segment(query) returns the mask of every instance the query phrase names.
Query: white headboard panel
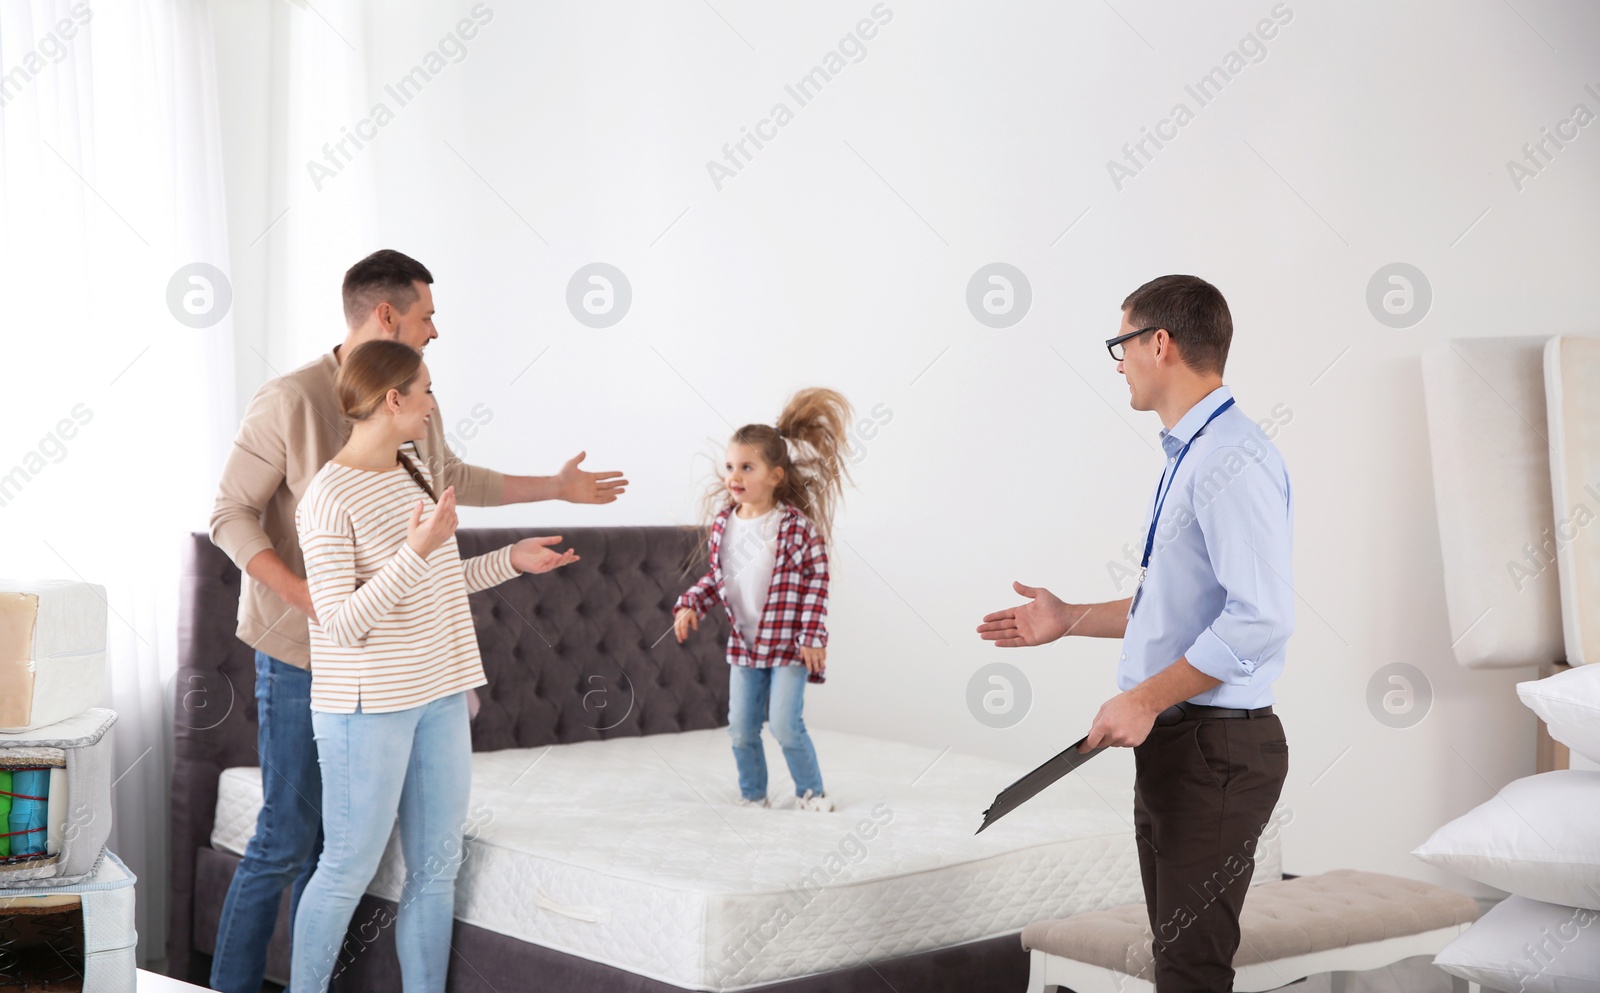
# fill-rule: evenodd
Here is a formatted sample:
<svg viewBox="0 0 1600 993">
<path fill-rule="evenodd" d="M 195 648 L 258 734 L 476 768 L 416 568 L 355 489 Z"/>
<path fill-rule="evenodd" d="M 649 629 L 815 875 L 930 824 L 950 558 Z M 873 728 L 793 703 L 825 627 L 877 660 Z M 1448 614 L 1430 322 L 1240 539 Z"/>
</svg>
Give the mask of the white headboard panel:
<svg viewBox="0 0 1600 993">
<path fill-rule="evenodd" d="M 1550 339 L 1544 349 L 1544 367 L 1550 440 L 1553 506 L 1566 657 L 1572 666 L 1600 661 L 1600 338 L 1559 337 Z"/>
<path fill-rule="evenodd" d="M 1457 339 L 1428 348 L 1421 357 L 1449 621 L 1457 662 L 1471 668 L 1533 666 L 1565 658 L 1550 477 L 1551 463 L 1545 392 L 1544 337 Z"/>
</svg>

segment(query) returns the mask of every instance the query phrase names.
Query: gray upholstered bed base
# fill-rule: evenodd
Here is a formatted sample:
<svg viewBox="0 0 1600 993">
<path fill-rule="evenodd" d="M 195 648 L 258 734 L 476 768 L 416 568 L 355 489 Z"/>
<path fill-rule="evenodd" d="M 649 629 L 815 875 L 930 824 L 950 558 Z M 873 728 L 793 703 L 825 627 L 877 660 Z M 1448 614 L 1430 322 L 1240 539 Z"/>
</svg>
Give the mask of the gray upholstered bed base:
<svg viewBox="0 0 1600 993">
<path fill-rule="evenodd" d="M 672 603 L 705 565 L 694 531 L 663 526 L 550 530 L 465 529 L 457 534 L 463 556 L 478 554 L 528 535 L 561 533 L 583 558 L 578 564 L 545 576 L 523 577 L 470 598 L 489 685 L 473 728 L 473 749 L 480 751 L 724 726 L 727 713 L 726 619 L 717 614 L 684 646 L 668 635 Z M 238 569 L 201 533 L 188 539 L 180 600 L 179 662 L 175 694 L 173 779 L 171 801 L 172 891 L 168 970 L 176 978 L 205 985 L 220 908 L 239 858 L 210 848 L 220 772 L 229 767 L 258 765 L 253 651 L 234 636 L 240 577 Z M 678 993 L 679 988 L 457 921 L 449 986 L 450 993 L 505 993 L 534 989 L 556 993 Z M 1024 990 L 1029 962 L 1014 935 L 762 987 L 774 993 L 876 993 L 891 988 L 908 991 Z M 353 921 L 347 947 L 358 950 L 334 986 L 339 993 L 387 993 L 400 987 L 393 928 L 375 926 L 394 917 L 394 904 L 367 896 Z M 624 670 L 634 695 L 627 717 L 613 727 L 583 709 L 596 685 L 621 687 Z M 268 960 L 268 974 L 287 975 L 288 945 L 287 913 L 281 913 Z"/>
</svg>

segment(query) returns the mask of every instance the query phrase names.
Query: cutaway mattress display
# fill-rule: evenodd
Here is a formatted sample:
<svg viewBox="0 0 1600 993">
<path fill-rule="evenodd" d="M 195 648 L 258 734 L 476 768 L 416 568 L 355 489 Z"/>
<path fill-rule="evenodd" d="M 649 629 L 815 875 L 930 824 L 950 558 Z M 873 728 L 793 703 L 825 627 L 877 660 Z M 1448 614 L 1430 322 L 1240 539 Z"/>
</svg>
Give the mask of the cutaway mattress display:
<svg viewBox="0 0 1600 993">
<path fill-rule="evenodd" d="M 0 733 L 0 836 L 0 888 L 47 887 L 80 879 L 96 871 L 110 827 L 111 730 L 117 715 L 111 710 L 92 708 L 66 720 L 22 733 Z"/>
<path fill-rule="evenodd" d="M 837 732 L 811 731 L 837 811 L 825 815 L 792 809 L 792 786 L 779 748 L 766 738 L 774 809 L 740 807 L 726 728 L 473 754 L 473 788 L 455 910 L 461 921 L 690 989 L 734 990 L 1017 932 L 1027 923 L 1143 899 L 1132 822 L 1132 787 L 1071 775 L 981 836 L 973 834 L 996 792 L 1025 771 L 1007 763 Z M 212 844 L 242 854 L 261 804 L 259 769 L 238 767 L 222 773 Z M 399 896 L 406 872 L 395 839 L 369 892 L 393 900 Z M 1282 877 L 1277 827 L 1270 825 L 1260 848 L 1256 883 Z"/>
<path fill-rule="evenodd" d="M 1544 351 L 1555 538 L 1566 662 L 1573 665 L 1600 662 L 1600 527 L 1595 526 L 1600 519 L 1600 338 L 1560 337 L 1549 339 Z"/>
<path fill-rule="evenodd" d="M 37 993 L 84 991 L 91 993 L 127 993 L 136 987 L 135 877 L 115 856 L 107 852 L 92 874 L 76 882 L 62 884 L 46 890 L 0 888 L 0 993 L 16 990 Z"/>
<path fill-rule="evenodd" d="M 1543 337 L 1457 339 L 1431 346 L 1422 354 L 1422 372 L 1450 634 L 1457 662 L 1470 668 L 1519 667 L 1556 662 L 1564 657 L 1560 586 L 1557 578 L 1555 520 L 1552 510 L 1550 442 L 1547 435 Z"/>
<path fill-rule="evenodd" d="M 104 685 L 106 640 L 106 601 L 103 587 L 75 581 L 19 581 L 0 579 L 0 732 L 22 732 L 60 722 L 101 702 Z"/>
</svg>

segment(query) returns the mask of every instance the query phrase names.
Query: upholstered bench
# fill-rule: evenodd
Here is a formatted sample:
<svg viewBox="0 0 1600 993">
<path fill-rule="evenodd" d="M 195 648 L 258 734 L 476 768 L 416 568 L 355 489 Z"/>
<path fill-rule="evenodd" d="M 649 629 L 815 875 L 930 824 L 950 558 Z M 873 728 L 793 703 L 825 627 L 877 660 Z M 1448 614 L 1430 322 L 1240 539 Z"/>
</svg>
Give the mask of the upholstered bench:
<svg viewBox="0 0 1600 993">
<path fill-rule="evenodd" d="M 1240 916 L 1241 944 L 1234 960 L 1237 992 L 1273 990 L 1314 974 L 1331 973 L 1333 993 L 1342 993 L 1351 973 L 1385 967 L 1407 957 L 1438 953 L 1478 917 L 1478 907 L 1471 897 L 1442 887 L 1376 873 L 1342 870 L 1262 884 L 1249 890 Z M 1152 936 L 1144 903 L 1029 924 L 1020 937 L 1031 958 L 1029 993 L 1043 993 L 1055 986 L 1079 993 L 1153 993 Z M 1457 993 L 1472 989 L 1464 980 L 1453 980 Z"/>
</svg>

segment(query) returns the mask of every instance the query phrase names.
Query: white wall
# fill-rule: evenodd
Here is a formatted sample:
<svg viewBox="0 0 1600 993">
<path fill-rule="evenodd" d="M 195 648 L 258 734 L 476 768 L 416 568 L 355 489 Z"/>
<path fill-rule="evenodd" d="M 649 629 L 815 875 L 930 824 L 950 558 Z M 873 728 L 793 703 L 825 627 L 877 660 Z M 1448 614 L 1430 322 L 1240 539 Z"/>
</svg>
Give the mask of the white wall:
<svg viewBox="0 0 1600 993">
<path fill-rule="evenodd" d="M 807 107 L 784 92 L 875 7 L 871 0 L 776 6 L 751 2 L 528 5 L 488 1 L 492 18 L 405 107 L 383 89 L 423 60 L 472 4 L 390 0 L 382 4 L 285 8 L 277 44 L 321 45 L 315 69 L 329 80 L 357 66 L 354 92 L 323 91 L 300 78 L 274 168 L 289 215 L 257 247 L 270 278 L 295 288 L 265 302 L 268 347 L 294 365 L 333 345 L 342 332 L 337 292 L 343 266 L 380 245 L 406 250 L 433 268 L 441 334 L 428 356 L 450 422 L 482 403 L 493 419 L 460 448 L 481 465 L 544 474 L 585 446 L 593 468 L 624 468 L 634 483 L 625 500 L 604 509 L 550 505 L 464 512 L 464 525 L 662 524 L 690 519 L 710 451 L 740 422 L 773 419 L 790 390 L 821 383 L 893 416 L 868 443 L 837 529 L 829 682 L 807 700 L 812 724 L 1033 763 L 1078 737 L 1114 686 L 1110 642 L 1000 652 L 973 633 L 981 614 L 1013 602 L 1011 579 L 1046 585 L 1071 600 L 1119 597 L 1106 566 L 1140 536 L 1141 510 L 1158 473 L 1155 415 L 1134 412 L 1103 348 L 1126 292 L 1161 272 L 1197 272 L 1228 294 L 1237 330 L 1227 380 L 1252 417 L 1289 412 L 1277 435 L 1296 488 L 1298 627 L 1277 696 L 1291 742 L 1287 867 L 1301 873 L 1348 865 L 1432 879 L 1408 853 L 1428 832 L 1533 768 L 1533 721 L 1511 689 L 1533 671 L 1467 672 L 1451 659 L 1417 357 L 1427 345 L 1458 336 L 1595 333 L 1600 255 L 1600 127 L 1588 126 L 1519 192 L 1506 165 L 1580 103 L 1600 114 L 1600 9 L 1581 3 L 1232 2 L 1194 6 L 1158 2 L 953 4 L 886 0 L 893 17 Z M 634 287 L 632 310 L 609 330 L 581 326 L 564 305 L 568 277 L 595 260 L 620 266 Z M 980 326 L 963 302 L 969 277 L 996 260 L 1020 266 L 1033 286 L 1032 310 L 1009 330 Z M 979 667 L 1001 659 L 1025 669 L 1033 708 L 1015 728 L 990 730 L 968 713 L 967 683 Z M 1381 726 L 1365 704 L 1372 673 L 1393 661 L 1421 667 L 1435 694 L 1427 719 L 1404 731 Z M 1367 283 L 1381 265 L 1415 264 L 1432 285 L 1432 309 L 1412 328 L 1387 328 L 1366 308 Z M 1185 91 L 1276 9 L 1280 22 L 1261 62 L 1247 65 L 1203 108 Z M 782 99 L 796 116 L 718 192 L 705 165 Z M 1119 192 L 1106 165 L 1182 101 L 1195 115 Z M 343 170 L 316 186 L 305 165 L 382 102 L 394 114 Z M 1101 775 L 1131 776 L 1129 755 L 1098 759 Z M 233 200 L 259 231 L 258 206 Z M 236 133 L 267 125 L 240 116 Z"/>
</svg>

